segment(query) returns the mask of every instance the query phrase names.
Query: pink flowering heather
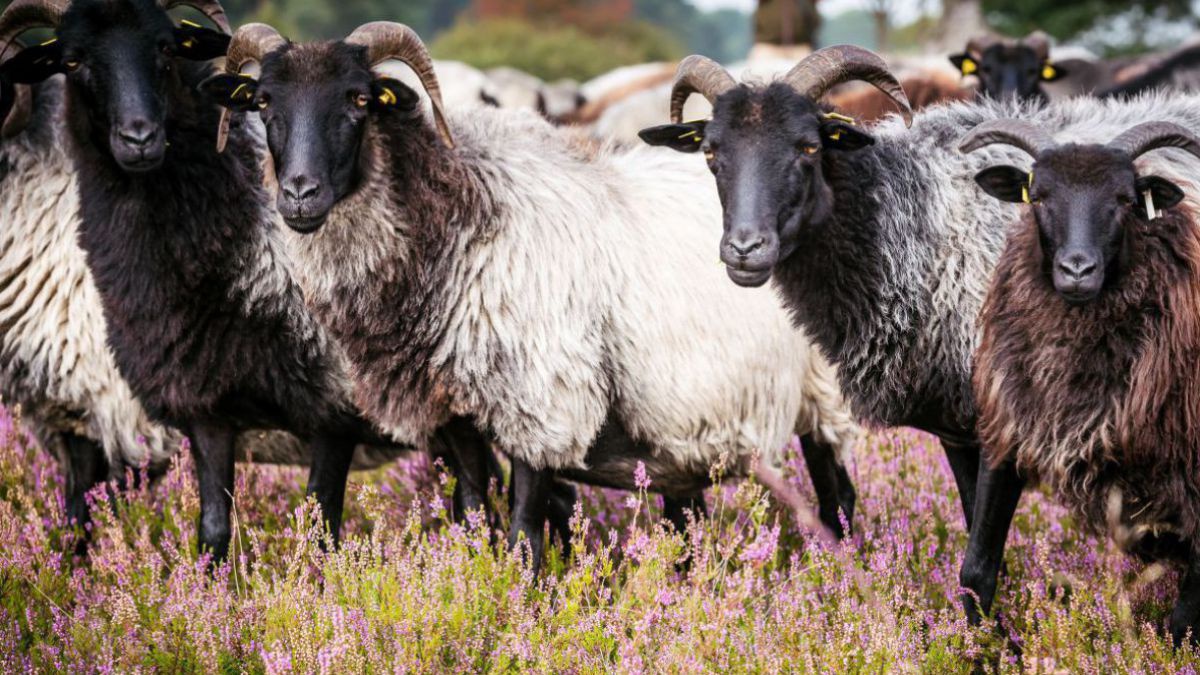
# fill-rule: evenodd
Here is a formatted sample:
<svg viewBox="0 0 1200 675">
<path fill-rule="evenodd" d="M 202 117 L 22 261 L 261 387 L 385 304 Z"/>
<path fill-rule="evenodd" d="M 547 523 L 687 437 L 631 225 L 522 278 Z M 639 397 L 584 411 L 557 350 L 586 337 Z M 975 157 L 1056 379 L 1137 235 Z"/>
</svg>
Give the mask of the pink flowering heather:
<svg viewBox="0 0 1200 675">
<path fill-rule="evenodd" d="M 998 606 L 1005 610 L 998 623 L 971 630 L 958 608 L 957 572 L 965 540 L 956 497 L 938 446 L 927 436 L 904 432 L 875 435 L 859 447 L 853 472 L 861 496 L 852 539 L 834 544 L 801 530 L 754 483 L 725 484 L 710 491 L 710 517 L 680 534 L 661 524 L 644 465 L 636 468 L 637 494 L 586 488 L 572 520 L 569 554 L 550 548 L 539 579 L 493 541 L 500 541 L 477 514 L 455 524 L 445 499 L 453 481 L 421 456 L 354 479 L 348 498 L 344 544 L 326 554 L 314 506 L 303 501 L 302 469 L 239 465 L 234 543 L 229 561 L 211 574 L 195 552 L 198 503 L 186 451 L 161 481 L 119 492 L 111 502 L 103 489 L 95 491 L 91 555 L 84 561 L 71 554 L 77 533 L 64 527 L 62 485 L 54 464 L 5 413 L 0 422 L 0 672 L 174 672 L 330 673 L 531 671 L 576 673 L 641 672 L 968 672 L 977 664 L 1001 672 L 1187 673 L 1197 671 L 1197 653 L 1173 650 L 1162 629 L 1175 594 L 1176 572 L 1158 565 L 1144 566 L 1117 553 L 1108 543 L 1080 532 L 1068 515 L 1040 492 L 1027 495 L 1014 525 Z M 791 464 L 797 484 L 807 490 L 802 461 Z"/>
</svg>

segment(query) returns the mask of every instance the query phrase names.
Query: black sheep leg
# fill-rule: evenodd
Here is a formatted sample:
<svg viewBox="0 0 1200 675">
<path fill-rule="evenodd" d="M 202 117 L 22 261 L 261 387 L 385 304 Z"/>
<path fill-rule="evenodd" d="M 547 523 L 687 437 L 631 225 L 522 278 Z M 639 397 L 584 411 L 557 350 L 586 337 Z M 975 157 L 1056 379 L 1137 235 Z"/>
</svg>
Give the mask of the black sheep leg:
<svg viewBox="0 0 1200 675">
<path fill-rule="evenodd" d="M 692 511 L 696 520 L 707 516 L 707 508 L 703 491 L 699 491 L 692 494 L 678 497 L 663 495 L 663 516 L 674 528 L 678 533 L 685 533 L 687 528 L 687 510 Z"/>
<path fill-rule="evenodd" d="M 435 457 L 440 457 L 455 476 L 455 489 L 454 496 L 455 518 L 463 518 L 467 512 L 482 508 L 491 522 L 493 517 L 487 499 L 490 480 L 493 475 L 499 475 L 497 463 L 488 441 L 472 422 L 466 418 L 458 417 L 451 420 L 435 432 L 432 445 L 432 451 Z"/>
<path fill-rule="evenodd" d="M 981 449 L 977 442 L 963 442 L 940 436 L 940 440 L 952 472 L 960 497 L 966 528 L 971 530 L 976 510 L 977 486 L 981 472 L 980 465 Z"/>
<path fill-rule="evenodd" d="M 347 480 L 355 449 L 358 440 L 356 436 L 335 433 L 318 435 L 311 441 L 312 461 L 306 495 L 314 496 L 321 509 L 323 521 L 328 530 L 335 545 L 340 541 L 340 526 L 342 518 Z"/>
<path fill-rule="evenodd" d="M 509 549 L 517 549 L 522 533 L 528 542 L 531 555 L 530 564 L 535 573 L 540 569 L 544 543 L 544 529 L 553 479 L 552 473 L 547 470 L 536 470 L 524 461 L 514 457 L 512 461 L 512 479 L 510 489 L 513 493 L 512 521 L 509 536 Z"/>
<path fill-rule="evenodd" d="M 574 485 L 562 480 L 553 480 L 551 484 L 547 517 L 552 535 L 556 535 L 564 551 L 569 551 L 571 533 L 570 526 L 570 519 L 574 512 L 575 505 L 578 500 L 578 493 Z"/>
<path fill-rule="evenodd" d="M 1176 647 L 1181 646 L 1184 640 L 1188 639 L 1194 644 L 1200 642 L 1200 556 L 1193 545 L 1189 553 L 1185 570 L 1180 580 L 1178 598 L 1169 620 L 1169 628 L 1172 639 Z"/>
<path fill-rule="evenodd" d="M 856 494 L 848 473 L 838 460 L 836 450 L 829 444 L 818 441 L 810 435 L 806 435 L 801 438 L 802 453 L 818 500 L 818 515 L 821 522 L 839 539 L 844 538 L 848 533 L 843 527 L 839 512 L 844 513 L 846 524 L 852 523 L 855 506 Z"/>
<path fill-rule="evenodd" d="M 86 499 L 86 494 L 97 485 L 103 483 L 109 478 L 110 470 L 106 454 L 100 445 L 90 439 L 64 431 L 60 437 L 67 456 L 66 479 L 66 515 L 68 522 L 73 522 L 81 528 L 82 534 L 75 546 L 76 555 L 86 555 L 90 535 L 86 529 L 91 520 L 90 512 Z"/>
<path fill-rule="evenodd" d="M 1024 480 L 1010 462 L 993 469 L 984 465 L 980 472 L 978 499 L 975 505 L 974 524 L 969 533 L 968 545 L 960 573 L 960 584 L 965 591 L 961 598 L 970 625 L 979 625 L 983 615 L 990 613 L 1000 573 L 1003 565 L 1003 555 L 1010 526 L 1024 487 Z"/>
<path fill-rule="evenodd" d="M 211 551 L 213 563 L 222 561 L 226 558 L 231 538 L 230 515 L 233 501 L 234 479 L 234 429 L 216 424 L 199 423 L 192 426 L 190 434 L 200 492 L 200 516 L 198 532 L 200 552 Z"/>
</svg>

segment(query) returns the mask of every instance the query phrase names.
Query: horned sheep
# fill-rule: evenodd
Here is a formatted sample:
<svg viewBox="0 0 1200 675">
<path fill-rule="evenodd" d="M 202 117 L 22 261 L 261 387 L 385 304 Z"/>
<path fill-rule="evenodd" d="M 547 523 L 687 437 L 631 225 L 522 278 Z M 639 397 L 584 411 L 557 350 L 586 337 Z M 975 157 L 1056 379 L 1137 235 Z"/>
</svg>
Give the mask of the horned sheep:
<svg viewBox="0 0 1200 675">
<path fill-rule="evenodd" d="M 750 472 L 753 451 L 761 450 L 760 475 L 794 506 L 797 501 L 777 472 L 782 449 L 794 432 L 805 434 L 826 524 L 837 527 L 839 506 L 849 518 L 854 498 L 848 475 L 834 457 L 857 437 L 857 427 L 841 403 L 829 367 L 789 320 L 770 291 L 740 291 L 725 283 L 704 243 L 716 230 L 717 199 L 698 163 L 641 149 L 623 153 L 579 144 L 533 115 L 502 110 L 444 111 L 428 54 L 418 36 L 405 26 L 380 22 L 362 26 L 340 43 L 291 44 L 268 26 L 243 26 L 230 47 L 226 73 L 203 86 L 216 100 L 239 111 L 261 110 L 280 186 L 278 207 L 294 233 L 289 237 L 310 305 L 350 355 L 357 403 L 375 421 L 396 435 L 419 439 L 450 419 L 465 418 L 513 459 L 515 476 L 529 478 L 518 497 L 512 536 L 527 535 L 538 557 L 545 478 L 551 471 L 583 481 L 633 489 L 636 463 L 643 462 L 656 490 L 685 499 L 708 484 L 712 466 L 727 455 L 726 476 Z M 420 112 L 415 91 L 372 72 L 372 66 L 392 57 L 410 64 L 435 104 L 432 124 Z M 300 134 L 313 120 L 338 120 L 339 127 Z M 249 85 L 241 70 L 249 63 L 261 62 L 261 76 Z M 332 93 L 351 91 L 345 102 Z M 243 84 L 253 92 L 238 99 Z"/>
</svg>

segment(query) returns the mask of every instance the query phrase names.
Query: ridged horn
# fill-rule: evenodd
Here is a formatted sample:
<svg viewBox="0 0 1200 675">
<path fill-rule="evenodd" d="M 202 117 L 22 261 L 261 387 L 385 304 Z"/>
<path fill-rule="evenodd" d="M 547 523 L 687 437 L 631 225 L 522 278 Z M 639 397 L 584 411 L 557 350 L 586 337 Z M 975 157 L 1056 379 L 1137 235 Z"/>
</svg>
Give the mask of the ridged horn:
<svg viewBox="0 0 1200 675">
<path fill-rule="evenodd" d="M 1200 159 L 1200 140 L 1186 128 L 1174 123 L 1162 121 L 1154 121 L 1139 124 L 1126 130 L 1109 143 L 1109 147 L 1126 151 L 1134 159 L 1145 153 L 1155 149 L 1173 147 L 1183 149 Z"/>
<path fill-rule="evenodd" d="M 992 144 L 1006 144 L 1021 149 L 1035 158 L 1039 156 L 1043 151 L 1056 145 L 1052 137 L 1042 129 L 1024 120 L 1002 119 L 988 121 L 977 126 L 962 139 L 959 146 L 960 151 L 968 153 Z"/>
<path fill-rule="evenodd" d="M 260 23 L 252 23 L 240 27 L 231 39 L 226 55 L 225 70 L 231 74 L 239 74 L 244 67 L 251 62 L 260 63 L 265 55 L 287 44 L 287 40 L 273 27 Z M 222 108 L 220 116 L 217 141 L 217 152 L 223 152 L 227 144 L 231 114 L 230 109 Z"/>
<path fill-rule="evenodd" d="M 690 96 L 697 93 L 705 97 L 710 103 L 714 103 L 717 97 L 736 86 L 736 81 L 723 67 L 711 59 L 700 55 L 691 55 L 682 60 L 677 68 L 671 91 L 670 104 L 670 116 L 673 124 L 682 123 L 684 105 Z"/>
<path fill-rule="evenodd" d="M 14 0 L 0 15 L 0 64 L 7 60 L 9 47 L 15 42 L 17 36 L 29 29 L 45 27 L 57 28 L 68 3 L 62 0 Z"/>
<path fill-rule="evenodd" d="M 784 76 L 784 80 L 800 93 L 817 101 L 834 87 L 845 82 L 860 80 L 868 83 L 880 90 L 897 104 L 907 126 L 911 126 L 913 117 L 911 105 L 899 82 L 891 72 L 883 59 L 869 50 L 852 45 L 839 45 L 820 49 L 801 60 Z"/>
<path fill-rule="evenodd" d="M 393 22 L 379 21 L 364 24 L 353 31 L 344 41 L 349 44 L 367 47 L 367 56 L 372 67 L 390 59 L 396 59 L 410 67 L 417 76 L 430 99 L 436 126 L 448 147 L 454 148 L 453 137 L 446 119 L 440 88 L 430 55 L 425 45 L 417 33 L 406 25 Z"/>
<path fill-rule="evenodd" d="M 216 0 L 160 0 L 160 6 L 166 11 L 178 6 L 188 6 L 202 13 L 227 35 L 232 33 L 230 24 L 222 5 Z"/>
<path fill-rule="evenodd" d="M 1031 33 L 1020 41 L 1021 44 L 1033 50 L 1040 60 L 1045 61 L 1049 56 L 1051 39 L 1049 35 L 1043 31 L 1039 30 Z"/>
</svg>

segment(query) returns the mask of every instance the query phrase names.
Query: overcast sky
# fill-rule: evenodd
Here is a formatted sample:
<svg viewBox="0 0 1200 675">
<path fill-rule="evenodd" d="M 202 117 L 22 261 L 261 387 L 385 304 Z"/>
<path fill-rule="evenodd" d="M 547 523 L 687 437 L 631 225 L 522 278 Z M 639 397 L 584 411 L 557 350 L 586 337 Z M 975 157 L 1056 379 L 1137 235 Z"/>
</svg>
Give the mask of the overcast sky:
<svg viewBox="0 0 1200 675">
<path fill-rule="evenodd" d="M 818 6 L 822 14 L 830 16 L 839 14 L 850 9 L 859 9 L 866 8 L 867 4 L 866 0 L 818 0 Z M 894 0 L 895 9 L 895 23 L 902 24 L 912 21 L 920 14 L 920 0 Z M 752 11 L 757 4 L 756 0 L 690 0 L 694 5 L 706 9 L 711 9 L 728 7 Z"/>
</svg>

